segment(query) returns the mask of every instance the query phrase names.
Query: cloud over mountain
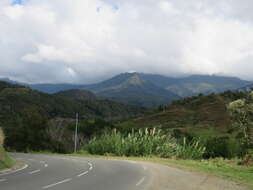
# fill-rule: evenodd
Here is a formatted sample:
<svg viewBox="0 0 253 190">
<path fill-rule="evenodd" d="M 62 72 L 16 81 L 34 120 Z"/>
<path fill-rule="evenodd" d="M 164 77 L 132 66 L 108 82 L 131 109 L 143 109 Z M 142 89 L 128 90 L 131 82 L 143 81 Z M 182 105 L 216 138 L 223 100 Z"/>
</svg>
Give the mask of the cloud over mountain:
<svg viewBox="0 0 253 190">
<path fill-rule="evenodd" d="M 32 82 L 92 82 L 106 78 L 110 75 L 131 70 L 142 72 L 156 73 L 170 75 L 199 73 L 206 74 L 220 73 L 242 77 L 248 79 L 252 79 L 253 63 L 253 34 L 252 12 L 253 4 L 252 0 L 237 1 L 239 0 L 220 0 L 214 4 L 212 0 L 198 0 L 120 0 L 116 1 L 108 0 L 77 0 L 73 1 L 67 0 L 26 0 L 20 1 L 0 0 L 0 76 L 6 76 L 25 81 Z"/>
</svg>

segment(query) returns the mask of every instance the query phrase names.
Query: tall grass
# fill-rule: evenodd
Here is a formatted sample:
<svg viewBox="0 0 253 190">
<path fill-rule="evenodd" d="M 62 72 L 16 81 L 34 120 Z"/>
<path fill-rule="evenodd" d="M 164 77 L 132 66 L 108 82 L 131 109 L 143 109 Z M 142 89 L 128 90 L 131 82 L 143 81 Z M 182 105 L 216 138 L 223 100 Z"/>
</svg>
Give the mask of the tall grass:
<svg viewBox="0 0 253 190">
<path fill-rule="evenodd" d="M 206 151 L 206 147 L 202 146 L 199 140 L 193 140 L 189 142 L 186 141 L 186 138 L 183 139 L 183 144 L 181 146 L 177 146 L 176 157 L 184 159 L 202 159 Z"/>
<path fill-rule="evenodd" d="M 126 135 L 121 133 L 114 130 L 110 132 L 106 132 L 100 136 L 95 137 L 86 145 L 82 148 L 92 154 L 96 154 L 103 155 L 110 154 L 118 156 L 157 156 L 166 158 L 170 157 L 185 158 L 197 159 L 202 158 L 204 153 L 204 149 L 196 142 L 188 144 L 181 145 L 177 143 L 176 139 L 168 135 L 162 134 L 161 130 L 153 129 L 149 130 L 147 129 L 136 132 L 132 131 L 132 132 Z"/>
<path fill-rule="evenodd" d="M 3 145 L 4 143 L 5 136 L 4 135 L 2 128 L 0 128 L 0 145 Z"/>
</svg>

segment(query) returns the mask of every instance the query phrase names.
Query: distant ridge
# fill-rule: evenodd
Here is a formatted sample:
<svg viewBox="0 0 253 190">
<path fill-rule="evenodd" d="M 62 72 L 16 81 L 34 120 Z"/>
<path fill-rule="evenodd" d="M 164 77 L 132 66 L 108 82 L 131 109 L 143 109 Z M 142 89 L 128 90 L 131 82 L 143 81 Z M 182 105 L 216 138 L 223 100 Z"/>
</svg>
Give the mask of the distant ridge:
<svg viewBox="0 0 253 190">
<path fill-rule="evenodd" d="M 71 84 L 22 84 L 32 88 L 32 89 L 52 94 L 62 91 L 77 89 L 88 90 L 93 92 L 98 98 L 115 100 L 122 103 L 135 105 L 143 107 L 155 107 L 161 104 L 166 104 L 176 99 L 182 98 L 203 94 L 220 93 L 229 90 L 235 90 L 239 89 L 243 90 L 243 88 L 252 85 L 252 82 L 233 77 L 210 75 L 193 75 L 179 78 L 163 76 L 156 74 L 149 74 L 133 72 L 127 72 L 115 76 L 99 83 L 87 85 L 77 84 L 79 85 Z M 4 80 L 18 85 L 19 83 L 5 78 Z"/>
<path fill-rule="evenodd" d="M 101 83 L 96 84 L 83 87 L 85 89 L 93 91 L 98 97 L 101 97 L 111 99 L 115 101 L 121 102 L 123 103 L 135 105 L 143 107 L 153 107 L 168 103 L 172 101 L 181 98 L 173 93 L 167 90 L 155 85 L 149 81 L 144 80 L 138 73 L 125 73 L 116 76 L 108 80 Z"/>
<path fill-rule="evenodd" d="M 251 84 L 237 89 L 237 91 L 244 92 L 249 92 L 253 91 L 253 83 Z"/>
</svg>

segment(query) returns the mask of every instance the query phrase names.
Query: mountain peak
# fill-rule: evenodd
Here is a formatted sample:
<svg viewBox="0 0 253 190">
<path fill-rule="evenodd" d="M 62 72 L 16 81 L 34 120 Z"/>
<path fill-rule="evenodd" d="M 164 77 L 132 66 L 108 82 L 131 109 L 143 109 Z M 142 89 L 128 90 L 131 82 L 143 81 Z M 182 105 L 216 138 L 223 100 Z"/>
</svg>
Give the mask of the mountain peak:
<svg viewBox="0 0 253 190">
<path fill-rule="evenodd" d="M 134 75 L 130 77 L 127 81 L 128 84 L 135 85 L 141 85 L 145 83 L 146 82 L 142 79 L 141 78 L 137 73 L 134 73 Z"/>
</svg>

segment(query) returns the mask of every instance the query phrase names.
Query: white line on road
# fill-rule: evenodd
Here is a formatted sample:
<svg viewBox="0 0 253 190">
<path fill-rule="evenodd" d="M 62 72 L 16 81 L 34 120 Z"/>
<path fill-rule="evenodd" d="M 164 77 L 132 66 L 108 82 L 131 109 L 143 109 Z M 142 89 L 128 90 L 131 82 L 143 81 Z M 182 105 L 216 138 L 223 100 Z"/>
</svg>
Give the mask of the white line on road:
<svg viewBox="0 0 253 190">
<path fill-rule="evenodd" d="M 40 169 L 36 170 L 35 170 L 31 172 L 29 172 L 29 174 L 33 174 L 37 173 L 41 171 Z"/>
<path fill-rule="evenodd" d="M 42 187 L 42 189 L 47 189 L 55 186 L 60 184 L 68 182 L 72 180 L 72 178 L 67 178 L 69 179 L 66 179 L 62 181 L 49 185 Z"/>
<path fill-rule="evenodd" d="M 88 174 L 89 171 L 86 171 L 82 173 L 77 176 L 80 177 L 84 175 Z"/>
<path fill-rule="evenodd" d="M 89 167 L 90 165 L 89 170 L 91 170 L 93 169 L 93 165 L 92 164 L 88 162 Z"/>
<path fill-rule="evenodd" d="M 140 185 L 144 182 L 145 178 L 145 177 L 144 177 L 135 185 L 138 186 Z"/>
<path fill-rule="evenodd" d="M 48 167 L 48 164 L 45 164 L 44 167 Z"/>
<path fill-rule="evenodd" d="M 0 182 L 2 182 L 6 181 L 6 179 L 0 179 Z"/>
<path fill-rule="evenodd" d="M 0 175 L 1 176 L 12 174 L 25 169 L 29 166 L 26 164 L 27 165 L 23 165 L 25 166 L 21 168 L 13 171 L 1 174 Z"/>
</svg>

